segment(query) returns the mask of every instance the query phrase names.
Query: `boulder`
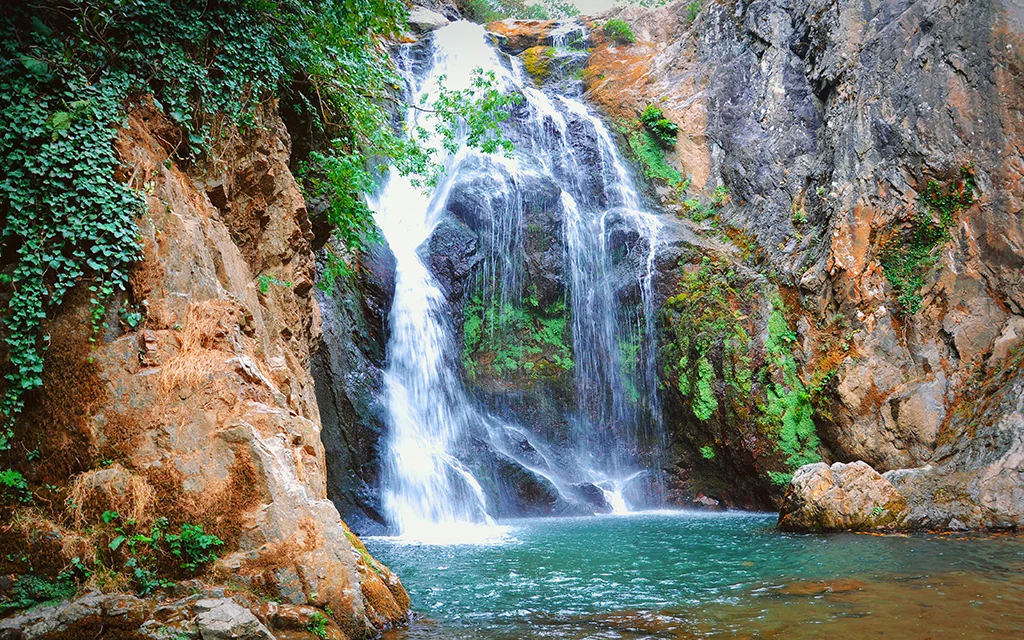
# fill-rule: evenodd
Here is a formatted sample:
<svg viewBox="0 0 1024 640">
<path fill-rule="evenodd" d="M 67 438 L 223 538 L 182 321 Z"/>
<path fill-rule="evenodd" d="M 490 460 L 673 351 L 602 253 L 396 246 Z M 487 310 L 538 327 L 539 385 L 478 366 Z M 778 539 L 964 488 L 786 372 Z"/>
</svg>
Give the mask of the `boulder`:
<svg viewBox="0 0 1024 640">
<path fill-rule="evenodd" d="M 705 495 L 703 493 L 699 493 L 693 500 L 694 506 L 709 509 L 718 509 L 720 506 L 720 501 Z"/>
<path fill-rule="evenodd" d="M 409 14 L 407 22 L 412 31 L 416 33 L 423 33 L 433 31 L 449 24 L 449 20 L 443 15 L 439 13 L 423 7 L 414 7 Z"/>
<path fill-rule="evenodd" d="M 197 613 L 196 622 L 202 640 L 274 640 L 274 636 L 256 617 L 250 610 L 243 607 L 228 597 L 218 599 L 207 599 L 196 602 L 195 609 Z"/>
<path fill-rule="evenodd" d="M 834 463 L 831 467 L 824 463 L 806 465 L 797 470 L 785 495 L 777 526 L 784 531 L 817 532 L 898 528 L 906 512 L 906 499 L 888 480 L 863 461 L 848 463 Z"/>
</svg>

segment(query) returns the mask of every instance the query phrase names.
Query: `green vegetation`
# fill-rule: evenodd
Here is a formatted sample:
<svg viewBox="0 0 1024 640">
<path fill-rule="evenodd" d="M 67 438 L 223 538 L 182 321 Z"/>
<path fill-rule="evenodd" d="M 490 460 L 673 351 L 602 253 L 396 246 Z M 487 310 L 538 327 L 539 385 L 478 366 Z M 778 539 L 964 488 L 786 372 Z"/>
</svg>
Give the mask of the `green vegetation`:
<svg viewBox="0 0 1024 640">
<path fill-rule="evenodd" d="M 660 108 L 650 105 L 641 114 L 640 118 L 632 121 L 620 120 L 613 123 L 612 127 L 625 137 L 630 153 L 641 172 L 646 178 L 663 182 L 674 189 L 679 198 L 689 185 L 689 180 L 683 178 L 682 174 L 665 159 L 666 150 L 675 146 L 678 126 L 666 118 Z"/>
<path fill-rule="evenodd" d="M 30 573 L 18 576 L 6 600 L 0 602 L 0 615 L 16 610 L 28 608 L 40 604 L 62 600 L 71 597 L 76 592 L 76 585 L 72 572 L 66 572 L 51 580 Z"/>
<path fill-rule="evenodd" d="M 926 273 L 938 262 L 937 247 L 949 239 L 958 213 L 973 204 L 976 187 L 972 167 L 962 167 L 960 181 L 951 181 L 944 190 L 935 180 L 929 180 L 920 197 L 923 211 L 918 211 L 909 228 L 899 229 L 892 234 L 883 247 L 880 261 L 886 277 L 893 288 L 902 311 L 907 314 L 914 314 L 919 310 L 922 300 L 920 293 Z"/>
<path fill-rule="evenodd" d="M 770 443 L 782 460 L 773 460 L 770 464 L 784 464 L 787 471 L 767 471 L 768 477 L 777 484 L 788 483 L 793 469 L 820 459 L 817 451 L 820 444 L 814 424 L 813 389 L 806 388 L 799 375 L 794 355 L 797 337 L 786 322 L 782 301 L 776 298 L 768 323 L 762 359 L 751 337 L 756 328 L 750 317 L 759 294 L 752 283 L 744 284 L 730 266 L 705 256 L 699 265 L 681 264 L 678 293 L 667 300 L 662 310 L 661 360 L 664 364 L 663 380 L 678 389 L 697 422 L 707 423 L 718 414 L 722 428 L 740 431 L 740 438 L 749 429 Z M 706 444 L 698 450 L 704 460 L 714 459 L 714 448 Z M 823 387 L 831 377 L 824 375 L 818 385 Z"/>
<path fill-rule="evenodd" d="M 6 504 L 27 503 L 31 502 L 32 497 L 27 482 L 21 473 L 12 469 L 0 470 L 0 504 Z"/>
<path fill-rule="evenodd" d="M 182 524 L 178 534 L 167 533 L 169 523 L 167 518 L 156 518 L 147 532 L 135 520 L 123 517 L 115 511 L 105 511 L 101 518 L 108 531 L 113 528 L 112 537 L 107 545 L 108 552 L 104 566 L 113 570 L 119 565 L 128 573 L 140 595 L 146 595 L 162 588 L 173 586 L 173 581 L 168 578 L 166 573 L 159 570 L 161 563 L 165 566 L 168 552 L 178 562 L 178 566 L 190 576 L 195 574 L 204 566 L 217 560 L 215 549 L 225 543 L 215 536 L 204 533 L 202 525 Z"/>
<path fill-rule="evenodd" d="M 634 44 L 637 40 L 628 23 L 621 19 L 615 18 L 606 22 L 603 28 L 604 34 L 619 44 Z"/>
<path fill-rule="evenodd" d="M 316 612 L 312 614 L 309 622 L 306 627 L 306 631 L 318 638 L 325 639 L 329 637 L 327 631 L 327 618 L 321 612 Z"/>
<path fill-rule="evenodd" d="M 663 147 L 650 131 L 642 128 L 630 127 L 625 131 L 627 138 L 627 143 L 644 176 L 650 179 L 656 179 L 664 182 L 670 186 L 677 187 L 683 183 L 683 175 L 665 160 Z"/>
<path fill-rule="evenodd" d="M 281 286 L 288 288 L 292 287 L 293 283 L 289 281 L 283 281 L 273 276 L 265 274 L 262 274 L 257 277 L 257 286 L 259 293 L 264 295 L 268 293 L 270 285 Z"/>
<path fill-rule="evenodd" d="M 548 77 L 552 70 L 553 59 L 555 52 L 554 47 L 549 47 L 539 46 L 528 49 L 522 53 L 522 59 L 526 71 L 538 84 L 542 84 Z"/>
<path fill-rule="evenodd" d="M 820 443 L 813 418 L 814 410 L 810 393 L 799 376 L 793 353 L 797 336 L 790 328 L 783 314 L 782 300 L 775 300 L 768 324 L 768 335 L 765 343 L 766 363 L 772 371 L 764 379 L 767 397 L 765 402 L 759 406 L 761 413 L 760 423 L 766 433 L 773 437 L 776 448 L 786 457 L 785 462 L 792 471 L 803 465 L 820 461 L 818 450 Z M 784 485 L 789 483 L 793 473 L 768 472 L 773 483 Z"/>
<path fill-rule="evenodd" d="M 224 0 L 213 4 L 152 0 L 72 4 L 43 0 L 12 6 L 0 20 L 0 175 L 0 214 L 4 218 L 2 260 L 11 267 L 0 277 L 11 293 L 3 320 L 9 366 L 1 405 L 0 450 L 9 449 L 26 394 L 42 385 L 45 325 L 75 286 L 83 285 L 91 296 L 93 332 L 101 331 L 110 299 L 126 291 L 129 273 L 139 254 L 139 232 L 134 220 L 146 210 L 142 193 L 153 188 L 118 176 L 121 167 L 113 145 L 131 109 L 148 97 L 179 129 L 169 160 L 185 165 L 212 159 L 211 153 L 228 138 L 260 125 L 258 111 L 265 102 L 280 97 L 280 110 L 307 126 L 312 149 L 305 158 L 296 158 L 305 195 L 327 202 L 324 217 L 343 246 L 356 252 L 377 238 L 363 194 L 376 186 L 378 164 L 389 164 L 425 186 L 435 182 L 442 168 L 420 130 L 408 137 L 391 126 L 393 114 L 381 105 L 396 103 L 397 79 L 379 39 L 399 36 L 405 29 L 406 6 L 401 0 L 326 0 Z M 447 150 L 464 130 L 468 144 L 489 152 L 508 151 L 510 144 L 499 129 L 516 97 L 502 94 L 493 75 L 478 73 L 470 89 L 440 92 L 428 106 Z M 343 259 L 331 254 L 322 282 L 327 286 L 349 271 Z M 126 327 L 136 328 L 145 320 L 136 308 L 121 313 Z M 4 476 L 13 488 L 18 486 L 16 471 Z"/>
<path fill-rule="evenodd" d="M 679 128 L 675 123 L 665 117 L 662 109 L 653 105 L 648 105 L 641 114 L 640 121 L 659 143 L 668 148 L 675 147 Z"/>
<path fill-rule="evenodd" d="M 204 533 L 202 525 L 187 524 L 182 524 L 179 534 L 168 534 L 166 538 L 171 554 L 181 560 L 180 567 L 190 573 L 194 573 L 199 570 L 202 565 L 214 562 L 217 558 L 214 548 L 224 545 L 222 540 L 212 535 Z"/>
<path fill-rule="evenodd" d="M 709 420 L 720 407 L 719 398 L 714 386 L 719 377 L 711 360 L 715 353 L 722 353 L 723 391 L 730 417 L 745 420 L 748 403 L 733 403 L 732 397 L 749 397 L 751 389 L 750 341 L 747 316 L 743 313 L 742 302 L 754 299 L 755 293 L 748 285 L 739 284 L 735 272 L 705 255 L 698 267 L 681 263 L 679 293 L 669 298 L 662 310 L 662 324 L 670 334 L 663 338 L 661 360 L 666 363 L 664 373 L 666 378 L 673 381 L 683 396 L 690 399 L 691 412 L 702 422 Z"/>
<path fill-rule="evenodd" d="M 517 373 L 526 373 L 533 377 L 552 375 L 572 369 L 574 365 L 568 339 L 567 323 L 568 313 L 563 300 L 542 308 L 534 295 L 530 295 L 519 304 L 484 301 L 478 292 L 466 305 L 464 312 L 462 362 L 467 375 L 471 380 L 480 375 L 499 376 Z"/>
<path fill-rule="evenodd" d="M 723 203 L 728 195 L 728 189 L 723 185 L 719 185 L 713 192 L 709 202 L 703 205 L 698 198 L 692 198 L 686 200 L 682 203 L 692 219 L 696 222 L 702 222 L 716 217 L 718 213 L 718 209 Z"/>
<path fill-rule="evenodd" d="M 695 21 L 703 7 L 703 3 L 702 0 L 693 0 L 687 4 L 686 9 L 688 22 L 692 24 Z"/>
<path fill-rule="evenodd" d="M 695 416 L 702 421 L 708 420 L 718 408 L 718 401 L 712 386 L 716 379 L 716 372 L 706 356 L 702 356 L 698 360 L 696 384 L 694 388 L 692 408 Z"/>
<path fill-rule="evenodd" d="M 495 21 L 511 18 L 529 20 L 545 20 L 571 18 L 579 15 L 580 11 L 574 4 L 565 0 L 542 0 L 538 2 L 528 2 L 524 0 L 457 0 L 457 4 L 460 10 L 467 19 L 484 24 Z"/>
</svg>

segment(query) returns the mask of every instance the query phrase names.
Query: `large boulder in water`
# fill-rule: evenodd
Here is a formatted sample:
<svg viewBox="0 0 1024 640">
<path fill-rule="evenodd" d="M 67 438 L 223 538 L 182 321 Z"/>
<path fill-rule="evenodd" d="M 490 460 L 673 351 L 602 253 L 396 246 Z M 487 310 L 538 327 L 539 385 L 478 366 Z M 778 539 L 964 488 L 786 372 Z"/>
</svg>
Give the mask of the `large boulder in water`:
<svg viewBox="0 0 1024 640">
<path fill-rule="evenodd" d="M 806 465 L 797 470 L 786 493 L 777 526 L 786 531 L 835 531 L 898 528 L 906 512 L 906 499 L 890 482 L 866 463 L 859 461 L 850 464 L 836 463 L 830 466 L 824 463 Z"/>
</svg>

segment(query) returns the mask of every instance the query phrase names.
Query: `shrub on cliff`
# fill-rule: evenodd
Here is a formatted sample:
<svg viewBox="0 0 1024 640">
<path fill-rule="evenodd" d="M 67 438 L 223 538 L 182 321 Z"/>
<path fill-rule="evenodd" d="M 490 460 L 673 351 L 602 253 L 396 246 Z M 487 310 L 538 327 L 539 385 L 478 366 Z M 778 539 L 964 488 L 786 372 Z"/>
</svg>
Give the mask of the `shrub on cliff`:
<svg viewBox="0 0 1024 640">
<path fill-rule="evenodd" d="M 621 19 L 616 18 L 610 20 L 604 25 L 603 30 L 606 35 L 618 44 L 633 44 L 637 41 L 628 23 Z"/>
<path fill-rule="evenodd" d="M 644 110 L 641 115 L 640 119 L 643 124 L 654 136 L 659 143 L 666 147 L 670 148 L 675 146 L 679 127 L 673 122 L 665 117 L 662 109 L 653 105 L 649 105 Z"/>
</svg>

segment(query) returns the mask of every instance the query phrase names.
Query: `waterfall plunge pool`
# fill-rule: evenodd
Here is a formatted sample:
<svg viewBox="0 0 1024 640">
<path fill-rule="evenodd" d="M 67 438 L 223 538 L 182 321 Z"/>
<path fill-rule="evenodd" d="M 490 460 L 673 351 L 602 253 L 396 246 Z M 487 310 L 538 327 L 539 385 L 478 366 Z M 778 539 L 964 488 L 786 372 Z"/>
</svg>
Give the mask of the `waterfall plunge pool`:
<svg viewBox="0 0 1024 640">
<path fill-rule="evenodd" d="M 367 538 L 370 551 L 402 578 L 419 618 L 408 628 L 385 633 L 386 640 L 444 639 L 449 640 L 707 638 L 859 639 L 864 638 L 1024 638 L 1024 537 L 1004 534 L 883 536 L 868 534 L 796 535 L 775 531 L 776 514 L 682 512 L 657 512 L 618 516 L 510 521 L 484 544 L 423 545 L 387 538 Z"/>
</svg>

